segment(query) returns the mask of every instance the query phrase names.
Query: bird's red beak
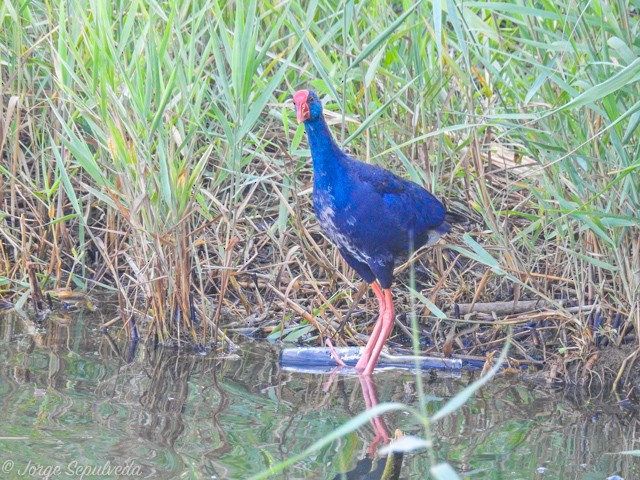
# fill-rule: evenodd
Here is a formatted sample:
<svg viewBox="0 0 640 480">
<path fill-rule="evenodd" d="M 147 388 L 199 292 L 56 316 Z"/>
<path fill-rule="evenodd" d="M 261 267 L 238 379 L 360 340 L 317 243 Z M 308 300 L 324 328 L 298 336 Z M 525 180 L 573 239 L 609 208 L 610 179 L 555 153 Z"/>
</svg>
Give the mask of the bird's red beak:
<svg viewBox="0 0 640 480">
<path fill-rule="evenodd" d="M 305 121 L 310 118 L 310 113 L 309 108 L 307 104 L 307 99 L 309 94 L 309 90 L 300 90 L 295 93 L 293 97 L 295 106 L 296 108 L 297 120 L 301 123 Z"/>
</svg>

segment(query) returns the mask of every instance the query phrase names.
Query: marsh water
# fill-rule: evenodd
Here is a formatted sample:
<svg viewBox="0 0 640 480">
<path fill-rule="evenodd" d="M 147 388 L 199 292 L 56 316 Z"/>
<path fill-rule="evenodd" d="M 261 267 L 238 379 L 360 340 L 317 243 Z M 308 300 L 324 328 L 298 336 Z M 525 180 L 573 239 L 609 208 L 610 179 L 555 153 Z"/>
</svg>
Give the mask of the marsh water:
<svg viewBox="0 0 640 480">
<path fill-rule="evenodd" d="M 0 315 L 0 394 L 3 416 L 0 437 L 0 478 L 198 478 L 243 480 L 297 454 L 366 409 L 359 377 L 337 375 L 330 383 L 328 376 L 287 371 L 279 365 L 279 346 L 245 339 L 235 352 L 198 354 L 130 345 L 117 328 L 106 335 L 99 330 L 104 315 L 80 312 L 48 318 L 41 324 L 14 312 Z M 583 391 L 569 391 L 527 382 L 518 376 L 497 378 L 479 391 L 463 408 L 433 425 L 434 458 L 448 461 L 464 479 L 604 479 L 616 475 L 627 480 L 640 478 L 639 458 L 616 452 L 640 449 L 639 414 L 632 408 L 621 408 L 616 397 L 589 396 Z M 270 478 L 305 479 L 380 479 L 389 457 L 376 454 L 376 429 L 368 422 L 359 429 L 331 443 Z M 448 373 L 433 371 L 422 374 L 428 410 L 433 412 L 477 377 L 479 372 Z M 409 371 L 392 370 L 373 375 L 373 386 L 380 402 L 417 403 L 415 376 Z M 428 479 L 429 455 L 424 450 L 393 457 L 401 479 Z M 381 421 L 389 433 L 422 434 L 410 414 L 396 411 L 385 414 Z"/>
</svg>

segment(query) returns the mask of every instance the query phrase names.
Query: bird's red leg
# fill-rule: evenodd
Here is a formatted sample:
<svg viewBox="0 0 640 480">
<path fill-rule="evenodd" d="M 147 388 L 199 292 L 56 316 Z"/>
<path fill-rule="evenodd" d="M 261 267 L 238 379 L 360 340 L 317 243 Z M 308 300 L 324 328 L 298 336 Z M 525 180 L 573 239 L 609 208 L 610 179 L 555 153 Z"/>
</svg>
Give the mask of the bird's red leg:
<svg viewBox="0 0 640 480">
<path fill-rule="evenodd" d="M 378 323 L 380 324 L 380 328 L 376 337 L 372 336 L 365 350 L 369 349 L 369 345 L 375 338 L 375 342 L 371 350 L 370 355 L 364 368 L 363 374 L 370 375 L 374 369 L 381 351 L 386 341 L 390 334 L 393 327 L 395 315 L 392 294 L 390 289 L 385 289 L 383 292 L 383 308 L 381 308 L 381 314 Z M 376 330 L 378 325 L 376 324 L 374 331 Z"/>
<path fill-rule="evenodd" d="M 379 303 L 379 314 L 370 337 L 360 359 L 359 360 L 355 368 L 360 371 L 364 370 L 369 362 L 370 357 L 379 336 L 382 326 L 382 320 L 384 316 L 386 305 L 383 291 L 378 283 L 374 281 L 374 282 L 370 284 Z"/>
</svg>

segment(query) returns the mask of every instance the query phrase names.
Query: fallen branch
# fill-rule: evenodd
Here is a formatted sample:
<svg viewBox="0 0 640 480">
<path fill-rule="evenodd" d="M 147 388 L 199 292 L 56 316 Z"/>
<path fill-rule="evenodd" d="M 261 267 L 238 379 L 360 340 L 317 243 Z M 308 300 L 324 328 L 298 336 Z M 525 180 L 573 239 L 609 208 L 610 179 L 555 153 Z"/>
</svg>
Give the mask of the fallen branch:
<svg viewBox="0 0 640 480">
<path fill-rule="evenodd" d="M 553 308 L 554 306 L 548 302 L 543 300 L 531 300 L 533 301 L 503 302 L 475 303 L 457 304 L 460 316 L 466 315 L 470 313 L 496 314 L 497 316 L 529 312 L 546 308 Z M 563 305 L 565 302 L 561 300 L 557 302 Z"/>
</svg>

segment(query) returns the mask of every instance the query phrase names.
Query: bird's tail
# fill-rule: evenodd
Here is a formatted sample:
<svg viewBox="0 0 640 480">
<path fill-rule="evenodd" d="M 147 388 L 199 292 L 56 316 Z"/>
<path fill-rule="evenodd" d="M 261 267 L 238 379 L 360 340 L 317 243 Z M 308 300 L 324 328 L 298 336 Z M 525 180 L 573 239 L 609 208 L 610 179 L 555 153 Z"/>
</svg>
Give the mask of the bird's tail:
<svg viewBox="0 0 640 480">
<path fill-rule="evenodd" d="M 427 245 L 433 244 L 442 235 L 450 232 L 454 225 L 466 225 L 472 221 L 466 216 L 458 211 L 446 211 L 445 215 L 444 220 L 436 229 L 432 230 L 435 234 L 430 240 Z"/>
<path fill-rule="evenodd" d="M 470 223 L 470 219 L 465 215 L 459 212 L 453 211 L 447 211 L 445 215 L 445 222 L 451 225 L 458 224 L 465 224 Z"/>
</svg>

